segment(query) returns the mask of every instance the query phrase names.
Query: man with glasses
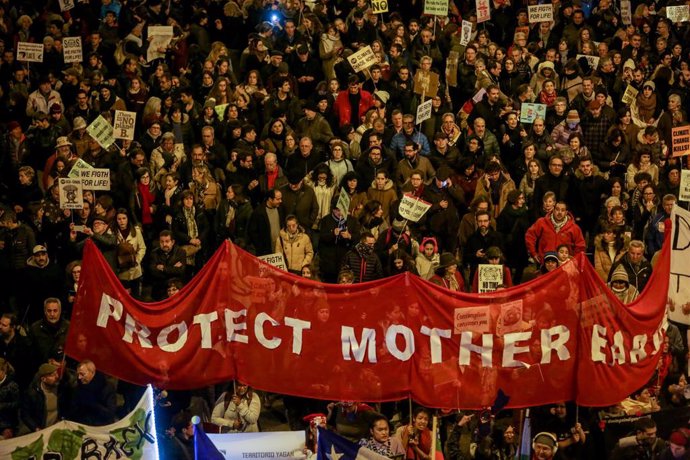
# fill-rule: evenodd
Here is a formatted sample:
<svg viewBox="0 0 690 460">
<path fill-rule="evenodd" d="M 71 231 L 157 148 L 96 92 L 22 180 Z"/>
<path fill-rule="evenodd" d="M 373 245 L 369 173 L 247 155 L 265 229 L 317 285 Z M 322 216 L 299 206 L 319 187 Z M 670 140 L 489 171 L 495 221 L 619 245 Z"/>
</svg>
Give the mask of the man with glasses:
<svg viewBox="0 0 690 460">
<path fill-rule="evenodd" d="M 540 118 L 536 118 L 532 124 L 532 128 L 528 136 L 527 141 L 532 143 L 535 147 L 536 153 L 536 157 L 542 164 L 547 162 L 554 150 L 554 142 L 546 129 L 545 119 Z"/>
<path fill-rule="evenodd" d="M 570 177 L 563 174 L 564 162 L 561 156 L 557 154 L 550 158 L 548 167 L 548 171 L 535 182 L 533 198 L 533 205 L 538 209 L 542 202 L 543 197 L 546 192 L 551 191 L 556 195 L 556 201 L 562 201 L 568 199 L 568 192 L 570 184 Z"/>
<path fill-rule="evenodd" d="M 419 155 L 419 146 L 415 142 L 407 141 L 404 147 L 404 158 L 398 162 L 397 171 L 395 177 L 396 186 L 400 189 L 409 181 L 412 171 L 418 171 L 422 173 L 423 181 L 428 185 L 436 173 L 435 169 L 432 165 L 428 158 Z"/>
<path fill-rule="evenodd" d="M 390 145 L 390 149 L 395 153 L 396 157 L 401 159 L 404 158 L 404 151 L 406 143 L 409 141 L 413 142 L 419 145 L 419 150 L 422 155 L 427 156 L 430 152 L 430 147 L 428 139 L 421 131 L 417 130 L 414 123 L 416 118 L 411 114 L 405 114 L 403 117 L 403 131 L 393 136 Z"/>
<path fill-rule="evenodd" d="M 362 181 L 365 186 L 371 185 L 378 171 L 385 171 L 389 177 L 394 173 L 395 167 L 395 159 L 385 154 L 382 147 L 373 144 L 368 150 L 365 155 L 362 155 L 356 166 L 356 170 L 360 176 Z"/>
</svg>

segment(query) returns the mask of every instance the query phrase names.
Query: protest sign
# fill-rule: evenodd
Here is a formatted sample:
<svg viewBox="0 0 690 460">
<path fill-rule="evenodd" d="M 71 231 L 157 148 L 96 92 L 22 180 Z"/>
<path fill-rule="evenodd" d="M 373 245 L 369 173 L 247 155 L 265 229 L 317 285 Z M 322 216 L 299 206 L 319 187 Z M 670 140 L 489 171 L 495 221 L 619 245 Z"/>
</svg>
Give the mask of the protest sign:
<svg viewBox="0 0 690 460">
<path fill-rule="evenodd" d="M 637 96 L 639 91 L 634 87 L 632 85 L 628 84 L 624 93 L 621 100 L 624 104 L 629 105 L 635 100 Z"/>
<path fill-rule="evenodd" d="M 598 67 L 599 62 L 600 58 L 599 56 L 587 55 L 581 54 L 577 54 L 575 58 L 579 61 L 582 57 L 583 58 L 587 61 L 587 63 L 592 70 L 596 70 Z"/>
<path fill-rule="evenodd" d="M 86 190 L 91 190 L 110 191 L 110 170 L 107 168 L 92 168 L 90 169 L 83 169 L 79 171 L 80 180 L 82 185 L 82 188 Z"/>
<path fill-rule="evenodd" d="M 490 9 L 489 0 L 476 0 L 476 5 L 477 23 L 481 23 L 490 20 Z"/>
<path fill-rule="evenodd" d="M 68 11 L 74 8 L 75 4 L 74 0 L 58 0 L 59 2 L 60 11 L 63 12 Z"/>
<path fill-rule="evenodd" d="M 467 330 L 478 333 L 485 333 L 490 331 L 490 308 L 486 306 L 477 307 L 459 308 L 454 310 L 454 333 L 459 334 L 463 331 Z"/>
<path fill-rule="evenodd" d="M 686 155 L 690 153 L 690 125 L 684 125 L 686 126 L 672 127 L 672 157 L 678 157 Z"/>
<path fill-rule="evenodd" d="M 439 76 L 437 73 L 429 71 L 418 70 L 414 76 L 414 87 L 413 91 L 418 94 L 423 95 L 426 97 L 431 98 L 435 97 L 438 91 L 439 83 Z"/>
<path fill-rule="evenodd" d="M 400 202 L 399 209 L 399 213 L 403 218 L 413 222 L 418 222 L 431 207 L 432 204 L 411 195 L 405 194 Z"/>
<path fill-rule="evenodd" d="M 478 293 L 494 292 L 499 286 L 503 284 L 503 265 L 499 264 L 479 264 L 478 269 Z"/>
<path fill-rule="evenodd" d="M 96 140 L 102 148 L 107 150 L 111 145 L 115 143 L 114 132 L 112 125 L 100 114 L 87 128 L 87 133 Z"/>
<path fill-rule="evenodd" d="M 486 93 L 486 89 L 484 88 L 480 88 L 475 94 L 472 98 L 472 101 L 476 104 L 480 102 L 483 98 Z"/>
<path fill-rule="evenodd" d="M 431 117 L 432 107 L 432 99 L 427 99 L 426 101 L 418 105 L 417 109 L 416 116 L 415 124 L 419 124 Z"/>
<path fill-rule="evenodd" d="M 547 4 L 537 5 L 528 5 L 528 20 L 530 24 L 534 23 L 547 22 L 553 21 L 553 7 L 551 3 Z"/>
<path fill-rule="evenodd" d="M 350 64 L 355 72 L 360 72 L 374 64 L 377 63 L 377 58 L 372 49 L 368 44 L 367 46 L 362 48 L 358 51 L 347 58 Z"/>
<path fill-rule="evenodd" d="M 214 111 L 215 111 L 220 121 L 223 121 L 225 116 L 225 112 L 228 106 L 229 106 L 229 102 L 224 104 L 219 104 L 214 107 Z"/>
<path fill-rule="evenodd" d="M 68 174 L 68 178 L 76 179 L 80 179 L 80 171 L 87 169 L 94 169 L 92 166 L 80 158 L 77 160 Z"/>
<path fill-rule="evenodd" d="M 347 192 L 344 187 L 342 187 L 339 194 L 337 203 L 335 208 L 339 209 L 343 216 L 348 215 L 351 199 L 350 195 Z"/>
<path fill-rule="evenodd" d="M 266 458 L 274 460 L 296 460 L 305 458 L 303 451 L 305 444 L 305 438 L 304 431 L 293 431 L 289 432 L 268 432 L 213 434 L 206 434 L 219 451 L 224 455 L 224 460 L 240 460 Z"/>
<path fill-rule="evenodd" d="M 681 177 L 679 195 L 679 200 L 682 201 L 690 202 L 690 170 L 681 170 Z"/>
<path fill-rule="evenodd" d="M 259 259 L 275 267 L 285 271 L 289 271 L 283 254 L 279 253 L 267 254 L 269 255 L 258 256 Z"/>
<path fill-rule="evenodd" d="M 149 43 L 147 51 L 147 62 L 151 62 L 152 60 L 165 57 L 165 50 L 172 40 L 174 35 L 172 26 L 149 26 L 148 31 Z"/>
<path fill-rule="evenodd" d="M 457 87 L 457 74 L 458 66 L 460 55 L 458 51 L 450 51 L 447 59 L 446 60 L 446 80 L 449 86 L 453 87 Z"/>
<path fill-rule="evenodd" d="M 430 15 L 443 16 L 448 16 L 449 4 L 448 0 L 425 0 L 424 5 L 424 14 Z"/>
<path fill-rule="evenodd" d="M 669 20 L 674 23 L 685 22 L 690 21 L 690 5 L 681 5 L 677 6 L 666 6 L 666 15 Z"/>
<path fill-rule="evenodd" d="M 620 7 L 622 24 L 627 25 L 632 24 L 632 13 L 631 4 L 630 0 L 621 0 Z"/>
<path fill-rule="evenodd" d="M 65 63 L 81 62 L 83 61 L 82 46 L 82 42 L 81 37 L 63 37 L 63 58 Z"/>
<path fill-rule="evenodd" d="M 668 298 L 667 303 L 669 319 L 682 324 L 690 324 L 690 262 L 690 217 L 690 213 L 676 204 L 673 208 L 671 215 L 672 234 L 670 239 L 671 245 L 670 278 L 668 288 Z M 688 194 L 688 184 L 686 180 L 684 193 L 682 182 L 680 195 Z M 645 292 L 650 290 L 646 288 Z"/>
<path fill-rule="evenodd" d="M 546 116 L 546 110 L 547 108 L 545 104 L 533 103 L 522 103 L 520 110 L 520 122 L 530 124 L 534 122 L 538 118 L 545 120 Z"/>
<path fill-rule="evenodd" d="M 461 32 L 460 45 L 465 47 L 470 42 L 472 30 L 472 24 L 470 21 L 462 20 Z"/>
<path fill-rule="evenodd" d="M 136 112 L 133 112 L 116 110 L 114 118 L 114 137 L 117 139 L 121 139 L 134 140 Z"/>
<path fill-rule="evenodd" d="M 61 209 L 83 209 L 83 197 L 81 179 L 59 178 L 59 205 Z"/>
<path fill-rule="evenodd" d="M 371 5 L 372 13 L 375 14 L 379 14 L 383 13 L 388 12 L 388 1 L 386 0 L 371 0 Z"/>
<path fill-rule="evenodd" d="M 0 458 L 7 459 L 75 460 L 86 459 L 125 458 L 144 460 L 158 460 L 158 448 L 153 413 L 153 389 L 149 386 L 135 408 L 121 420 L 109 425 L 94 427 L 66 420 L 62 420 L 46 429 L 0 442 Z"/>
<path fill-rule="evenodd" d="M 43 62 L 43 54 L 44 48 L 42 43 L 17 42 L 17 49 L 16 58 L 18 61 L 29 62 Z"/>
</svg>

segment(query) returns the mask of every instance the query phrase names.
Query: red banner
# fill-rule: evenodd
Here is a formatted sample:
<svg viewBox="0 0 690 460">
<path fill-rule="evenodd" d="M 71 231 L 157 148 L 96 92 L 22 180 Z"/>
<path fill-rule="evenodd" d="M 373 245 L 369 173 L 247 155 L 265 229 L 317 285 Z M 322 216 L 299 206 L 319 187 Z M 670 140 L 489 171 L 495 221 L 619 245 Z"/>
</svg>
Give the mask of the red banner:
<svg viewBox="0 0 690 460">
<path fill-rule="evenodd" d="M 126 293 L 96 247 L 90 243 L 85 246 L 84 265 L 67 344 L 67 353 L 75 359 L 92 359 L 100 370 L 129 382 L 173 389 L 193 389 L 238 378 L 261 390 L 328 400 L 386 401 L 411 397 L 425 406 L 447 408 L 477 408 L 491 404 L 500 388 L 511 397 L 509 407 L 524 407 L 572 399 L 589 407 L 615 404 L 646 383 L 654 372 L 663 340 L 662 326 L 668 285 L 669 249 L 665 247 L 646 291 L 633 305 L 621 305 L 605 286 L 582 254 L 553 272 L 514 288 L 481 295 L 453 293 L 409 274 L 364 284 L 344 286 L 321 284 L 288 274 L 264 263 L 228 242 L 220 248 L 199 274 L 173 298 L 157 303 L 138 303 Z"/>
</svg>

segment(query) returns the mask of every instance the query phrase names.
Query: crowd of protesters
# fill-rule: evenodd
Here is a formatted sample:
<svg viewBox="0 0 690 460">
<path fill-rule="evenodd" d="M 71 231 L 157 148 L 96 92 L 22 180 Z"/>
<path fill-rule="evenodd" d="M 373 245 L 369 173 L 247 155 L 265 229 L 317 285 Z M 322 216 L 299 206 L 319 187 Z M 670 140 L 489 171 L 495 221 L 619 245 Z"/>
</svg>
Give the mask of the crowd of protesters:
<svg viewBox="0 0 690 460">
<path fill-rule="evenodd" d="M 690 124 L 690 25 L 666 20 L 665 8 L 681 3 L 632 0 L 630 22 L 611 0 L 596 2 L 553 0 L 554 22 L 529 23 L 527 5 L 500 0 L 489 1 L 490 20 L 478 24 L 473 2 L 450 1 L 447 16 L 424 16 L 422 0 L 390 0 L 385 14 L 374 14 L 365 0 L 90 1 L 61 12 L 58 2 L 0 2 L 0 278 L 0 437 L 8 438 L 47 427 L 64 417 L 86 424 L 109 424 L 134 406 L 141 390 L 98 373 L 93 362 L 65 362 L 63 349 L 80 274 L 83 243 L 93 240 L 128 291 L 143 302 L 174 296 L 226 239 L 257 256 L 282 253 L 290 273 L 329 283 L 358 283 L 409 272 L 454 291 L 479 292 L 479 264 L 503 264 L 501 289 L 529 281 L 585 252 L 614 294 L 624 303 L 634 302 L 647 283 L 673 207 L 678 201 L 683 157 L 673 157 L 672 128 Z M 290 428 L 307 428 L 323 424 L 388 456 L 429 459 L 431 411 L 421 408 L 412 413 L 394 404 L 373 408 L 363 403 L 319 403 L 259 394 L 239 382 L 215 398 L 215 389 L 159 395 L 171 449 L 166 458 L 188 458 L 191 435 L 189 415 L 194 413 L 231 431 L 259 431 L 259 414 L 284 401 Z M 592 458 L 601 448 L 592 435 L 607 416 L 644 414 L 688 404 L 686 327 L 670 324 L 657 373 L 649 384 L 615 407 L 591 411 L 564 403 L 533 410 L 533 458 Z M 519 444 L 521 411 L 462 413 L 442 418 L 447 458 L 512 458 Z M 677 426 L 666 442 L 657 437 L 655 421 L 644 418 L 613 452 L 613 458 L 690 458 L 687 426 Z M 61 208 L 59 179 L 67 177 L 77 161 L 110 170 L 110 191 L 83 190 L 83 205 L 73 210 Z M 86 131 L 99 116 L 112 123 L 116 109 L 136 112 L 135 137 L 107 145 Z M 406 221 L 398 211 L 405 193 L 432 205 L 419 222 Z M 22 42 L 43 43 L 42 62 L 22 62 L 16 52 Z M 83 62 L 64 63 L 64 37 L 81 37 Z M 369 45 L 377 62 L 356 73 L 347 58 Z M 148 31 L 149 26 L 172 26 L 174 37 L 161 48 Z M 428 98 L 432 101 L 431 117 L 416 124 L 417 107 Z M 543 104 L 545 113 L 525 118 L 524 103 Z M 436 73 L 439 87 L 419 92 L 416 85 Z M 462 19 L 473 24 L 468 43 L 462 39 Z M 397 432 L 388 426 L 393 417 L 401 424 Z"/>
</svg>

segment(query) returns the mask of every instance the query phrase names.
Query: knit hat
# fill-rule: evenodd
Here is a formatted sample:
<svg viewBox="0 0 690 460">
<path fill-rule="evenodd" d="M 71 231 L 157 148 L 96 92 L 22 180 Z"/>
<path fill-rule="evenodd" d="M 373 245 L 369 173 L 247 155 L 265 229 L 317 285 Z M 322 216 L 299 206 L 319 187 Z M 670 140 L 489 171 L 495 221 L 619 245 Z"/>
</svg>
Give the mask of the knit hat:
<svg viewBox="0 0 690 460">
<path fill-rule="evenodd" d="M 383 90 L 379 90 L 374 92 L 374 96 L 378 98 L 385 105 L 390 98 L 390 93 L 386 91 Z"/>
<path fill-rule="evenodd" d="M 656 88 L 655 83 L 652 81 L 646 81 L 643 85 L 643 90 L 645 87 L 649 87 L 654 91 Z"/>
<path fill-rule="evenodd" d="M 548 251 L 550 252 L 546 252 L 544 256 L 544 262 L 545 264 L 547 260 L 553 260 L 557 262 L 558 262 L 558 257 L 557 253 L 553 251 Z"/>
<path fill-rule="evenodd" d="M 81 129 L 87 128 L 87 125 L 85 119 L 81 117 L 75 117 L 73 121 L 73 131 L 75 131 Z"/>
<path fill-rule="evenodd" d="M 689 430 L 681 428 L 682 429 L 674 430 L 671 434 L 669 438 L 669 442 L 678 446 L 683 447 L 687 447 L 690 443 L 690 433 L 688 433 Z"/>
<path fill-rule="evenodd" d="M 566 122 L 569 123 L 580 123 L 580 118 L 578 113 L 577 110 L 571 109 L 573 110 L 569 110 L 566 118 Z"/>
<path fill-rule="evenodd" d="M 611 281 L 612 283 L 616 281 L 622 281 L 629 284 L 629 279 L 628 274 L 624 267 L 622 265 L 618 265 L 618 266 L 614 271 L 611 276 Z"/>
<path fill-rule="evenodd" d="M 624 64 L 622 69 L 629 68 L 635 71 L 636 67 L 636 66 L 633 60 L 631 59 L 627 59 Z"/>
</svg>

